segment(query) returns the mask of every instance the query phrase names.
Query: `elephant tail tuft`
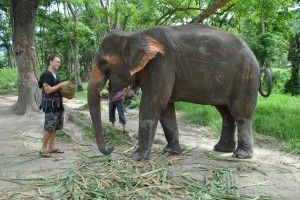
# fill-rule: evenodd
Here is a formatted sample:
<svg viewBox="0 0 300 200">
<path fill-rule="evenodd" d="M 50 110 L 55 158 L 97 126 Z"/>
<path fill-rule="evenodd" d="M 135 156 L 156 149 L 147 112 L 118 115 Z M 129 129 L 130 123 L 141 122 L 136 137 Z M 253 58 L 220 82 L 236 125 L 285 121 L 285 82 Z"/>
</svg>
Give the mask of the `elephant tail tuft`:
<svg viewBox="0 0 300 200">
<path fill-rule="evenodd" d="M 272 70 L 270 68 L 264 67 L 262 68 L 261 69 L 261 75 L 264 74 L 263 79 L 263 80 L 266 79 L 267 83 L 267 91 L 264 91 L 263 87 L 262 86 L 263 82 L 262 84 L 262 77 L 260 77 L 260 81 L 259 92 L 263 97 L 267 97 L 270 96 L 272 89 Z"/>
</svg>

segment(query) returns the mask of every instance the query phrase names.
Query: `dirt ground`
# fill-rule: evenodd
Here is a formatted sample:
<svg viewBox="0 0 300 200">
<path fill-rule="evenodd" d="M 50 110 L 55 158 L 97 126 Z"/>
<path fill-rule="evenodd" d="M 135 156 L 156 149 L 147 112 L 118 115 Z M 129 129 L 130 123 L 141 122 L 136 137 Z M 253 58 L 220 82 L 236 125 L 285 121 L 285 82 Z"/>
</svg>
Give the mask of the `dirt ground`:
<svg viewBox="0 0 300 200">
<path fill-rule="evenodd" d="M 79 151 L 89 154 L 98 154 L 97 146 L 94 141 L 88 141 L 83 139 L 83 128 L 73 117 L 75 110 L 86 103 L 85 101 L 65 100 L 66 105 L 69 107 L 66 113 L 65 126 L 64 131 L 73 139 L 66 141 L 59 141 L 58 146 L 66 153 L 54 155 L 50 158 L 40 158 L 38 153 L 40 149 L 42 136 L 44 113 L 36 113 L 22 116 L 12 114 L 9 109 L 16 101 L 18 97 L 12 96 L 0 96 L 0 194 L 19 186 L 11 181 L 5 181 L 11 179 L 33 178 L 47 176 L 63 171 L 67 168 L 71 168 L 75 165 L 74 162 L 79 159 Z M 190 159 L 186 158 L 177 168 L 187 168 L 189 165 L 210 163 L 218 167 L 234 167 L 239 169 L 240 173 L 234 177 L 240 190 L 251 195 L 261 193 L 268 195 L 273 195 L 281 199 L 300 199 L 300 157 L 288 154 L 279 150 L 275 147 L 267 142 L 256 139 L 254 156 L 251 160 L 239 161 L 231 157 L 231 154 L 213 152 L 212 149 L 217 140 L 207 128 L 203 127 L 189 125 L 179 118 L 180 141 L 184 148 L 188 149 L 192 154 L 197 155 L 197 159 Z M 127 130 L 133 137 L 137 137 L 138 123 L 138 111 L 127 109 L 125 114 L 127 119 Z M 154 148 L 162 149 L 165 144 L 162 128 L 159 125 L 155 139 Z M 108 122 L 107 105 L 105 101 L 101 103 L 104 110 L 102 114 L 102 122 Z M 87 110 L 82 112 L 88 116 Z M 117 128 L 122 128 L 117 123 Z"/>
</svg>

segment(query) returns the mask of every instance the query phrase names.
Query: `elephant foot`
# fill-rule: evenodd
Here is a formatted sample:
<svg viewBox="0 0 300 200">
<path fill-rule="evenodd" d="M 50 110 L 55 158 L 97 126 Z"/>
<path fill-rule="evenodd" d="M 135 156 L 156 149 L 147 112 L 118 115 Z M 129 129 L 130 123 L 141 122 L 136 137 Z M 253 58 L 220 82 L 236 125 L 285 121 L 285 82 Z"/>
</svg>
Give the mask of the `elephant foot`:
<svg viewBox="0 0 300 200">
<path fill-rule="evenodd" d="M 167 153 L 169 155 L 179 155 L 182 151 L 181 147 L 179 143 L 176 144 L 172 146 L 167 145 L 165 148 L 164 146 L 163 153 Z"/>
<path fill-rule="evenodd" d="M 236 144 L 235 142 L 229 143 L 223 143 L 219 141 L 214 147 L 214 151 L 221 152 L 234 152 L 236 148 Z"/>
<path fill-rule="evenodd" d="M 144 150 L 146 149 L 142 149 L 139 147 L 133 154 L 132 159 L 133 157 L 133 160 L 137 161 L 146 160 L 150 160 L 152 157 L 151 152 L 152 151 L 148 149 Z"/>
<path fill-rule="evenodd" d="M 239 148 L 235 150 L 233 154 L 233 157 L 240 159 L 249 159 L 253 157 L 253 150 L 249 149 L 250 150 L 246 150 Z"/>
</svg>

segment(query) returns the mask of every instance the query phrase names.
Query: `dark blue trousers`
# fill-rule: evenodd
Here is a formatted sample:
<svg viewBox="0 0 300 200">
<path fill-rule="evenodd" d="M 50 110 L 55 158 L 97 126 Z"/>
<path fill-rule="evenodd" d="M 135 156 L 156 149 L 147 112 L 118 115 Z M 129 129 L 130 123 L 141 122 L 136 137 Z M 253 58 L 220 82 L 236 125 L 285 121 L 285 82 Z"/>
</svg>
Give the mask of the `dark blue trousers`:
<svg viewBox="0 0 300 200">
<path fill-rule="evenodd" d="M 119 122 L 123 125 L 127 124 L 126 123 L 126 120 L 124 114 L 124 106 L 123 102 L 125 101 L 120 101 L 114 102 L 110 101 L 109 104 L 109 120 L 112 124 L 113 123 L 116 121 L 115 117 L 115 113 L 116 109 L 118 110 L 119 120 Z"/>
</svg>

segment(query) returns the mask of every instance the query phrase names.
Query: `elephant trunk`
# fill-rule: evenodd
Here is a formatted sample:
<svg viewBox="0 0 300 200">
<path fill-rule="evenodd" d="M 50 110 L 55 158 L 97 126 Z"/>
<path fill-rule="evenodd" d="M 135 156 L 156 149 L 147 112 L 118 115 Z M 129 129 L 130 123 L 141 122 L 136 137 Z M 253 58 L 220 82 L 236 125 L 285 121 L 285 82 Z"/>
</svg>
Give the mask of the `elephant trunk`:
<svg viewBox="0 0 300 200">
<path fill-rule="evenodd" d="M 113 147 L 107 147 L 105 141 L 103 134 L 101 120 L 101 111 L 100 107 L 101 105 L 100 92 L 104 86 L 106 82 L 107 79 L 104 74 L 101 70 L 98 65 L 94 65 L 92 68 L 91 76 L 90 76 L 88 84 L 88 91 L 87 98 L 90 114 L 92 121 L 93 126 L 96 136 L 96 140 L 99 151 L 105 155 L 107 155 L 111 154 L 114 149 Z"/>
</svg>

